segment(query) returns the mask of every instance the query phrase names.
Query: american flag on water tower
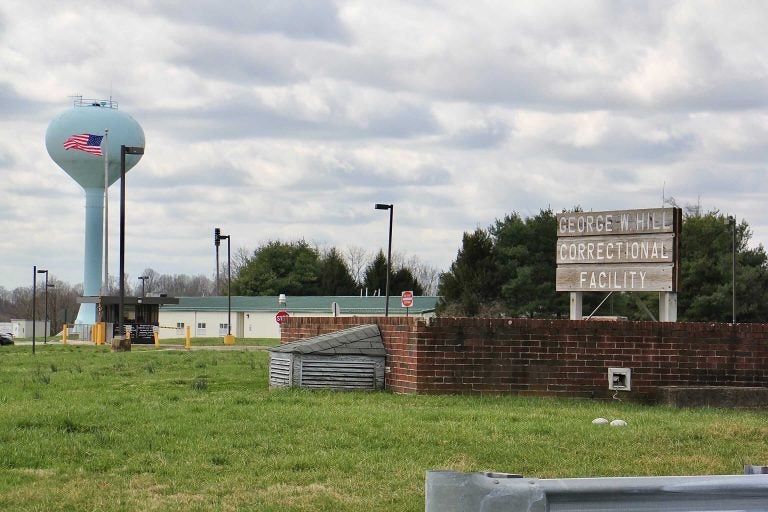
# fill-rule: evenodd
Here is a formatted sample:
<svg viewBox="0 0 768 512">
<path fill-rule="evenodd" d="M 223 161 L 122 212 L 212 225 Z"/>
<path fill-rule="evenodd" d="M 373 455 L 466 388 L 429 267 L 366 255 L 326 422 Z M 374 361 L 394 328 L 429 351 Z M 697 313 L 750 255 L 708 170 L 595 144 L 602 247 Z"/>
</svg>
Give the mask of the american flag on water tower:
<svg viewBox="0 0 768 512">
<path fill-rule="evenodd" d="M 99 156 L 103 155 L 102 154 L 101 146 L 103 135 L 83 134 L 73 135 L 66 140 L 63 145 L 66 150 L 73 149 L 82 151 Z"/>
</svg>

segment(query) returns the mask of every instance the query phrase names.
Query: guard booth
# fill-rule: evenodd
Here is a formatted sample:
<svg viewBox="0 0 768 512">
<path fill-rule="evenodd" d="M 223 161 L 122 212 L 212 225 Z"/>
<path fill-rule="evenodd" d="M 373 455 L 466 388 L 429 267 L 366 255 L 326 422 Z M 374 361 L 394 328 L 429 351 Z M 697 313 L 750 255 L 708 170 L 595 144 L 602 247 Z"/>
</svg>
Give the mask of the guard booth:
<svg viewBox="0 0 768 512">
<path fill-rule="evenodd" d="M 123 308 L 123 323 L 130 335 L 130 343 L 145 344 L 154 343 L 154 331 L 159 328 L 159 311 L 160 305 L 169 304 L 179 304 L 179 298 L 162 295 L 158 296 L 136 297 L 124 297 Z M 107 329 L 107 342 L 118 334 L 120 296 L 86 296 L 78 298 L 78 303 L 95 303 L 97 307 L 97 322 L 104 322 L 112 328 Z"/>
</svg>

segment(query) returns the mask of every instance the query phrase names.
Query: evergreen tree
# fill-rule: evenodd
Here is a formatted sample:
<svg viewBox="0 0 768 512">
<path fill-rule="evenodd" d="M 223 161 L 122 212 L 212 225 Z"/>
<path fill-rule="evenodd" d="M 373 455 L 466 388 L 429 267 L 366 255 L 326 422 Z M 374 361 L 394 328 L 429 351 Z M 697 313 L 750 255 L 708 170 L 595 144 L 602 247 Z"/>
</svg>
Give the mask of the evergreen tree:
<svg viewBox="0 0 768 512">
<path fill-rule="evenodd" d="M 357 286 L 344 259 L 334 247 L 321 259 L 320 264 L 319 295 L 337 295 L 341 296 L 348 295 L 354 295 L 357 290 Z"/>
<path fill-rule="evenodd" d="M 568 310 L 568 295 L 555 292 L 557 223 L 556 218 L 551 209 L 543 210 L 536 216 L 523 219 L 516 213 L 507 216 L 492 227 L 491 232 L 494 238 L 496 255 L 501 283 L 501 296 L 507 313 L 513 316 L 544 317 L 558 317 Z"/>
<path fill-rule="evenodd" d="M 243 295 L 277 295 L 284 293 L 291 295 L 319 295 L 320 258 L 317 250 L 310 247 L 305 241 L 301 240 L 294 242 L 286 243 L 278 241 L 271 241 L 254 251 L 254 255 L 240 271 L 237 278 L 233 280 L 232 289 L 234 294 Z"/>
<path fill-rule="evenodd" d="M 410 269 L 404 267 L 399 269 L 391 276 L 390 283 L 390 296 L 401 295 L 403 291 L 412 291 L 414 296 L 418 296 L 423 295 L 424 291 L 423 288 L 413 274 Z"/>
<path fill-rule="evenodd" d="M 380 250 L 365 270 L 364 277 L 364 286 L 373 294 L 378 292 L 381 295 L 385 295 L 386 291 L 387 261 L 382 249 Z M 399 295 L 404 291 L 412 291 L 416 296 L 423 295 L 424 290 L 409 268 L 403 267 L 395 271 L 390 270 L 390 296 L 395 296 Z"/>
<path fill-rule="evenodd" d="M 371 295 L 376 294 L 378 291 L 381 295 L 385 294 L 387 270 L 387 260 L 382 250 L 380 250 L 364 271 L 364 278 L 363 285 Z"/>
<path fill-rule="evenodd" d="M 683 224 L 681 238 L 681 281 L 678 296 L 678 319 L 688 321 L 715 321 L 730 322 L 732 318 L 733 302 L 732 288 L 733 256 L 733 228 L 736 232 L 736 316 L 738 322 L 768 322 L 768 259 L 762 245 L 752 249 L 746 247 L 751 233 L 745 220 L 735 226 L 723 215 L 716 211 L 711 211 L 705 214 L 695 211 L 687 214 Z"/>
<path fill-rule="evenodd" d="M 441 296 L 437 309 L 443 314 L 450 314 L 472 316 L 479 315 L 481 307 L 490 305 L 498 299 L 500 294 L 498 267 L 495 260 L 493 239 L 486 231 L 479 228 L 473 233 L 463 233 L 462 247 L 458 252 L 456 260 L 451 266 L 448 272 L 441 274 L 437 293 Z"/>
</svg>

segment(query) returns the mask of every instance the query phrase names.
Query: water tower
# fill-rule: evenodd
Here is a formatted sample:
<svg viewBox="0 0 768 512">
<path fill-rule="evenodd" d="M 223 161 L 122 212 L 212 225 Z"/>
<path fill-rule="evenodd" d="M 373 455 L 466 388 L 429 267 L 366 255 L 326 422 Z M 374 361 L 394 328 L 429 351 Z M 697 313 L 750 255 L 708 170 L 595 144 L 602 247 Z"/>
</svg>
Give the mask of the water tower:
<svg viewBox="0 0 768 512">
<path fill-rule="evenodd" d="M 130 116 L 118 110 L 116 101 L 86 100 L 76 96 L 73 107 L 54 119 L 46 131 L 46 148 L 52 159 L 85 190 L 85 230 L 83 296 L 100 296 L 102 277 L 104 202 L 106 188 L 120 178 L 121 146 L 145 147 L 144 132 L 139 124 Z M 75 323 L 93 324 L 96 320 L 96 304 L 82 304 Z M 138 163 L 142 155 L 126 155 L 126 171 Z"/>
</svg>

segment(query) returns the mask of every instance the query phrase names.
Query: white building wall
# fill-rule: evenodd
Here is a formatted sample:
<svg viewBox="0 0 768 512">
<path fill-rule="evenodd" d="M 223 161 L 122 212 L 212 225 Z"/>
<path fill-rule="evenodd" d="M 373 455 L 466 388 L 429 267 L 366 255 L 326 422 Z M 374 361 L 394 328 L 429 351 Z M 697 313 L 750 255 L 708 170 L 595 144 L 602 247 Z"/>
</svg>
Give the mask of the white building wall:
<svg viewBox="0 0 768 512">
<path fill-rule="evenodd" d="M 11 319 L 11 332 L 15 338 L 32 338 L 33 324 L 32 320 L 15 319 Z M 48 336 L 50 336 L 50 321 L 46 322 L 42 320 L 35 321 L 35 337 L 45 337 L 45 330 L 47 326 L 49 331 Z"/>
<path fill-rule="evenodd" d="M 160 339 L 185 337 L 185 332 L 177 333 L 175 327 L 178 322 L 191 327 L 191 337 L 219 337 L 219 324 L 227 323 L 227 311 L 217 312 L 169 311 L 161 308 L 159 313 L 160 333 Z M 280 328 L 275 319 L 275 311 L 266 311 L 236 312 L 232 311 L 232 334 L 239 338 L 280 338 Z M 290 316 L 315 317 L 329 317 L 332 313 L 295 313 L 288 310 Z M 206 323 L 205 328 L 198 331 L 198 323 Z M 351 314 L 346 314 L 342 311 L 341 316 L 359 316 Z M 425 316 L 435 316 L 431 313 Z"/>
<path fill-rule="evenodd" d="M 190 338 L 205 337 L 222 337 L 227 334 L 228 313 L 226 311 L 220 312 L 168 311 L 161 308 L 159 313 L 160 339 L 177 338 L 182 338 L 186 336 L 186 327 L 190 326 Z M 244 315 L 233 311 L 231 315 L 232 322 L 231 333 L 237 337 L 274 337 L 272 336 L 248 336 L 247 324 L 244 331 L 242 323 Z M 184 324 L 180 331 L 177 327 L 177 324 Z"/>
</svg>

